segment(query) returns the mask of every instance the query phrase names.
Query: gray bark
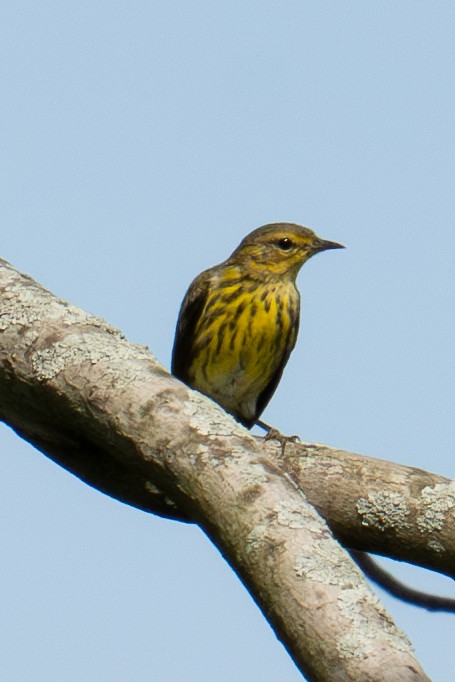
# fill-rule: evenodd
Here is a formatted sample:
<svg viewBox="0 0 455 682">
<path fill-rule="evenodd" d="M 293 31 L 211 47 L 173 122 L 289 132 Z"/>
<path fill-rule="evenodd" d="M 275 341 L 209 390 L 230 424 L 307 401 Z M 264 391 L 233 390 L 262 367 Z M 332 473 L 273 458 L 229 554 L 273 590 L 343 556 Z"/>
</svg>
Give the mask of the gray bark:
<svg viewBox="0 0 455 682">
<path fill-rule="evenodd" d="M 351 455 L 344 466 L 344 453 L 312 445 L 286 446 L 284 461 L 280 449 L 253 437 L 211 401 L 191 391 L 170 376 L 144 347 L 134 346 L 104 322 L 62 301 L 0 260 L 0 417 L 40 450 L 91 485 L 123 501 L 155 513 L 198 523 L 222 552 L 245 585 L 306 677 L 319 682 L 352 680 L 391 682 L 427 680 L 405 635 L 399 631 L 366 584 L 360 571 L 332 534 L 327 524 L 303 494 L 311 476 L 319 480 L 312 501 L 333 525 L 337 536 L 367 550 L 369 533 L 374 547 L 400 545 L 404 534 L 416 527 L 417 548 L 407 558 L 417 562 L 420 551 L 437 564 L 437 569 L 448 573 L 445 558 L 450 549 L 450 534 L 443 529 L 453 521 L 454 493 L 447 481 L 421 473 L 418 485 L 406 469 Z M 354 492 L 345 472 L 350 468 L 352 479 L 361 466 L 363 473 Z M 386 482 L 388 495 L 374 479 L 380 472 Z M 433 542 L 422 539 L 431 524 Z M 336 484 L 336 496 L 323 491 Z M 434 505 L 435 492 L 443 502 Z M 342 524 L 347 508 L 349 521 Z M 396 523 L 390 518 L 397 509 Z"/>
</svg>

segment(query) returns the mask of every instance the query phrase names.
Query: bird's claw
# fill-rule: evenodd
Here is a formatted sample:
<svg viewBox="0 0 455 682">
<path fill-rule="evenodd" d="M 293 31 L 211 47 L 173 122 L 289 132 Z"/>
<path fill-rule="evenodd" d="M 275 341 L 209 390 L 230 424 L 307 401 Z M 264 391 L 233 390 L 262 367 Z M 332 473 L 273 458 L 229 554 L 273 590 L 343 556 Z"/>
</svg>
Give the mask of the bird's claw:
<svg viewBox="0 0 455 682">
<path fill-rule="evenodd" d="M 287 436 L 282 434 L 280 431 L 272 427 L 265 436 L 265 441 L 272 440 L 276 440 L 280 443 L 282 455 L 284 455 L 285 448 L 287 443 L 291 442 L 295 443 L 301 441 L 298 435 Z"/>
</svg>

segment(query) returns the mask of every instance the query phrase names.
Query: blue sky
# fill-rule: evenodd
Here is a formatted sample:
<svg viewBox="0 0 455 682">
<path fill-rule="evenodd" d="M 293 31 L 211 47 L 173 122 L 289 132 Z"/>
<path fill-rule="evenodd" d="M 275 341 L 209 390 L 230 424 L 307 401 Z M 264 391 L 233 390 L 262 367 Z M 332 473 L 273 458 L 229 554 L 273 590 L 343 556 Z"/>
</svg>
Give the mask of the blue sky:
<svg viewBox="0 0 455 682">
<path fill-rule="evenodd" d="M 301 335 L 280 387 L 263 417 L 285 433 L 453 476 L 454 396 L 454 176 L 454 4 L 435 1 L 328 2 L 232 0 L 228 3 L 173 0 L 149 2 L 16 2 L 3 6 L 0 33 L 1 106 L 0 111 L 2 256 L 62 297 L 112 322 L 133 341 L 148 345 L 168 368 L 177 311 L 188 283 L 201 270 L 225 259 L 249 230 L 268 222 L 287 220 L 309 225 L 325 238 L 345 243 L 348 249 L 321 254 L 306 264 L 299 278 L 302 301 Z M 85 486 L 1 426 L 2 561 L 0 567 L 0 659 L 8 682 L 158 680 L 162 682 L 209 680 L 289 681 L 302 679 L 236 577 L 198 529 L 151 517 L 114 501 Z M 452 682 L 454 665 L 455 617 L 431 614 L 383 598 L 398 624 L 408 632 L 429 675 L 439 682 Z M 436 576 L 394 564 L 394 572 L 423 588 L 453 595 L 452 585 Z"/>
</svg>

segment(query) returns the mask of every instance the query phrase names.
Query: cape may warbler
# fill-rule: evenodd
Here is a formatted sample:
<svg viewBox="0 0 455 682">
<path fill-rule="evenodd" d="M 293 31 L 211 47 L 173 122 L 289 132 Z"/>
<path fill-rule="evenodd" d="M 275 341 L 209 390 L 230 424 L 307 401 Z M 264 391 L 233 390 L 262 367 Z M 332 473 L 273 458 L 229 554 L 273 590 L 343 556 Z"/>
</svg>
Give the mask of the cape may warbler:
<svg viewBox="0 0 455 682">
<path fill-rule="evenodd" d="M 212 398 L 249 429 L 255 424 L 275 391 L 296 341 L 299 324 L 299 294 L 295 281 L 301 267 L 312 255 L 327 249 L 343 248 L 341 244 L 323 240 L 308 228 L 290 223 L 278 223 L 263 226 L 249 233 L 226 261 L 203 272 L 192 282 L 183 301 L 178 319 L 172 357 L 172 373 L 191 387 Z"/>
</svg>

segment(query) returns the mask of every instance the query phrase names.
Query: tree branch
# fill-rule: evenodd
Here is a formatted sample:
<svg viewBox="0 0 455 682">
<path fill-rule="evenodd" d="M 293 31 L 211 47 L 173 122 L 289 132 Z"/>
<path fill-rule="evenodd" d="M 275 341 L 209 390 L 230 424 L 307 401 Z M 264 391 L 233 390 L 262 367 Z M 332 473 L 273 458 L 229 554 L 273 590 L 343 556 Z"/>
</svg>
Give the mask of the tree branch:
<svg viewBox="0 0 455 682">
<path fill-rule="evenodd" d="M 306 443 L 289 443 L 282 455 L 281 448 L 275 445 L 273 455 L 268 444 L 267 452 L 279 466 L 288 472 L 307 495 L 308 499 L 326 519 L 333 532 L 346 547 L 378 554 L 424 567 L 455 578 L 455 482 L 435 474 L 383 460 L 367 457 L 322 445 Z"/>
<path fill-rule="evenodd" d="M 100 320 L 60 300 L 27 277 L 0 260 L 0 418 L 46 454 L 90 484 L 132 505 L 174 518 L 196 521 L 214 541 L 246 586 L 307 678 L 319 681 L 355 680 L 385 682 L 428 679 L 415 659 L 409 643 L 371 593 L 358 569 L 333 537 L 322 518 L 310 506 L 296 481 L 300 465 L 289 473 L 283 473 L 282 462 L 276 456 L 272 460 L 273 443 L 266 448 L 212 402 L 188 389 L 167 374 L 144 348 L 128 344 L 121 334 Z M 365 486 L 361 492 L 364 503 L 357 511 L 377 538 L 389 533 L 390 527 L 382 521 L 383 531 L 378 532 L 378 504 Z M 339 500 L 327 502 L 329 515 L 345 505 L 340 478 Z M 438 516 L 446 520 L 448 512 L 446 507 Z"/>
<path fill-rule="evenodd" d="M 389 572 L 384 569 L 366 553 L 351 550 L 350 555 L 368 578 L 401 600 L 413 605 L 419 606 L 429 611 L 439 611 L 455 613 L 455 600 L 423 592 L 412 588 L 393 577 Z"/>
</svg>

